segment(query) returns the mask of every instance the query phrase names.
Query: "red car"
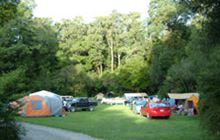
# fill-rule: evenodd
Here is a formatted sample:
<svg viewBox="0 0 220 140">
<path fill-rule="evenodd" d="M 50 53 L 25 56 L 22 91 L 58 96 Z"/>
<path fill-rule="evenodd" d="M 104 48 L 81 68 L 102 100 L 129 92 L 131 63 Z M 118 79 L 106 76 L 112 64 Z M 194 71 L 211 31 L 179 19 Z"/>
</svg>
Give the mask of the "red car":
<svg viewBox="0 0 220 140">
<path fill-rule="evenodd" d="M 148 103 L 144 106 L 141 108 L 140 113 L 141 115 L 146 116 L 149 118 L 158 117 L 162 117 L 169 118 L 171 115 L 171 111 L 170 107 L 163 103 L 157 103 L 152 102 Z"/>
</svg>

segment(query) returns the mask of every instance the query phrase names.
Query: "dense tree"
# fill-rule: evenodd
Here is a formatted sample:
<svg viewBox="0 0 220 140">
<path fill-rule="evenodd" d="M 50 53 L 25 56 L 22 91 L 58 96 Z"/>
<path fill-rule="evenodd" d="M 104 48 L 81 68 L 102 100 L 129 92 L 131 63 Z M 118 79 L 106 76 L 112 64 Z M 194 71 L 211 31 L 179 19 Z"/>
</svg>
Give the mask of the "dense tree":
<svg viewBox="0 0 220 140">
<path fill-rule="evenodd" d="M 53 88 L 52 89 L 61 95 L 65 95 L 80 96 L 90 96 L 93 92 L 94 91 L 90 91 L 92 86 L 92 80 L 86 73 L 81 65 L 68 65 L 56 71 L 52 78 L 53 80 L 52 84 L 56 86 L 51 87 Z"/>
<path fill-rule="evenodd" d="M 97 20 L 95 22 L 90 24 L 88 29 L 86 39 L 85 38 L 86 43 L 85 43 L 89 49 L 88 54 L 89 54 L 88 59 L 90 64 L 92 64 L 92 66 L 91 68 L 101 77 L 104 70 L 106 66 L 107 68 L 106 59 L 108 51 L 104 38 L 104 29 L 101 24 L 102 24 L 101 21 Z"/>
<path fill-rule="evenodd" d="M 150 86 L 151 91 L 155 91 L 165 97 L 167 92 L 193 92 L 198 91 L 201 95 L 201 99 L 200 103 L 202 123 L 205 128 L 206 128 L 215 135 L 219 135 L 219 126 L 217 122 L 219 122 L 219 115 L 217 115 L 219 107 L 218 85 L 218 74 L 217 70 L 219 67 L 218 63 L 219 43 L 219 1 L 188 0 L 180 1 L 156 1 L 152 0 L 150 6 L 149 14 L 150 16 L 148 30 L 149 39 L 152 45 L 152 49 L 150 65 L 150 75 L 151 79 Z"/>
<path fill-rule="evenodd" d="M 196 78 L 198 86 L 198 90 L 201 94 L 201 100 L 200 105 L 201 111 L 202 125 L 213 134 L 219 138 L 220 133 L 219 131 L 220 125 L 218 122 L 220 121 L 219 110 L 220 105 L 219 102 L 220 97 L 219 94 L 219 70 L 220 66 L 218 62 L 219 61 L 220 39 L 219 41 L 220 33 L 219 35 L 220 27 L 219 29 L 220 19 L 220 2 L 211 0 L 212 1 L 206 0 L 196 0 L 192 1 L 184 0 L 181 4 L 185 6 L 187 11 L 191 11 L 195 16 L 197 23 L 197 29 L 193 31 L 197 34 L 191 41 L 195 44 L 190 43 L 191 49 L 190 53 L 193 56 L 189 57 L 193 64 L 197 66 L 197 78 Z"/>
<path fill-rule="evenodd" d="M 0 88 L 0 131 L 1 139 L 12 139 L 16 140 L 20 138 L 19 136 L 20 132 L 19 126 L 15 123 L 15 121 L 14 117 L 16 112 L 10 108 L 8 104 L 12 97 L 14 93 L 21 92 L 21 89 L 25 87 L 22 80 L 19 80 L 19 76 L 23 77 L 22 76 L 23 72 L 20 68 L 13 66 L 13 62 L 17 60 L 12 60 L 12 58 L 8 58 L 7 55 L 12 56 L 17 56 L 16 52 L 20 51 L 21 46 L 16 46 L 14 45 L 17 40 L 17 37 L 14 31 L 17 30 L 12 26 L 14 22 L 18 13 L 18 9 L 17 8 L 20 2 L 21 1 L 11 1 L 5 0 L 0 2 L 0 56 L 1 54 L 0 61 L 1 66 L 0 73 L 0 83 L 1 81 Z M 16 86 L 14 86 L 14 82 L 17 82 Z M 11 60 L 13 61 L 8 61 Z"/>
<path fill-rule="evenodd" d="M 0 2 L 1 6 L 0 7 L 1 24 L 0 29 L 0 65 L 1 63 L 0 72 L 0 113 L 1 111 L 0 119 L 1 135 L 3 139 L 19 139 L 19 134 L 20 130 L 15 121 L 14 117 L 16 113 L 16 110 L 10 109 L 9 102 L 18 99 L 15 97 L 20 97 L 29 93 L 29 92 L 38 90 L 43 89 L 49 89 L 48 81 L 50 73 L 57 63 L 55 54 L 56 50 L 57 43 L 56 34 L 51 23 L 48 19 L 37 19 L 32 18 L 32 10 L 33 6 L 31 1 L 23 1 L 21 2 L 17 0 L 7 1 L 5 0 Z M 20 96 L 15 95 L 20 94 Z"/>
<path fill-rule="evenodd" d="M 81 17 L 77 17 L 71 20 L 64 20 L 62 24 L 57 24 L 57 26 L 59 33 L 59 49 L 57 55 L 60 60 L 65 63 L 66 62 L 70 62 L 74 64 L 80 64 L 78 63 L 84 64 L 86 63 L 85 60 L 88 55 L 88 48 L 86 48 L 85 41 L 84 42 L 87 29 L 86 24 L 84 24 L 83 20 Z"/>
<path fill-rule="evenodd" d="M 119 88 L 118 90 L 120 90 L 119 92 L 123 94 L 125 92 L 146 92 L 148 87 L 149 79 L 148 67 L 143 57 L 139 56 L 138 58 L 137 56 L 127 60 L 125 64 L 119 69 L 117 75 L 118 75 L 117 84 Z"/>
<path fill-rule="evenodd" d="M 102 92 L 97 89 L 113 90 L 117 91 L 121 93 L 122 91 L 121 87 L 115 85 L 110 81 L 114 80 L 117 84 L 118 78 L 117 74 L 121 66 L 126 72 L 126 63 L 131 59 L 135 59 L 135 57 L 141 57 L 142 62 L 141 60 L 138 64 L 139 66 L 146 65 L 145 61 L 147 60 L 148 56 L 145 55 L 147 51 L 147 47 L 145 43 L 145 28 L 144 24 L 140 19 L 140 15 L 137 13 L 121 14 L 114 10 L 111 15 L 103 17 L 97 17 L 94 22 L 88 23 L 83 22 L 83 18 L 76 18 L 72 20 L 66 20 L 56 25 L 59 33 L 59 48 L 57 54 L 57 56 L 61 63 L 61 67 L 74 67 L 79 64 L 82 72 L 92 79 L 93 85 L 86 83 L 85 84 L 86 80 L 80 81 L 85 85 L 89 86 L 93 91 Z M 73 86 L 75 82 L 74 78 L 80 75 L 75 74 L 74 73 L 69 83 Z M 123 89 L 132 91 L 129 82 Z M 103 82 L 101 86 L 96 87 L 95 84 L 97 80 Z M 133 73 L 134 77 L 138 73 Z M 60 78 L 58 74 L 58 79 L 63 77 L 63 74 Z M 132 89 L 135 90 L 140 89 L 138 86 L 137 89 Z M 67 87 L 64 84 L 63 87 Z M 76 95 L 77 93 L 72 92 Z M 123 73 L 121 72 L 119 75 Z M 78 93 L 80 95 L 82 93 Z"/>
<path fill-rule="evenodd" d="M 160 94 L 165 95 L 169 91 L 173 89 L 169 89 L 168 91 L 160 90 L 166 80 L 167 76 L 166 76 L 169 70 L 174 64 L 178 64 L 185 55 L 185 47 L 189 38 L 189 34 L 188 27 L 182 23 L 178 21 L 178 11 L 177 7 L 178 3 L 174 1 L 170 0 L 162 1 L 156 1 L 152 0 L 150 3 L 150 7 L 149 12 L 150 17 L 148 21 L 148 38 L 152 43 L 152 49 L 150 65 L 150 75 L 151 83 L 150 81 L 151 88 L 150 86 L 150 91 L 154 94 L 160 91 Z"/>
</svg>

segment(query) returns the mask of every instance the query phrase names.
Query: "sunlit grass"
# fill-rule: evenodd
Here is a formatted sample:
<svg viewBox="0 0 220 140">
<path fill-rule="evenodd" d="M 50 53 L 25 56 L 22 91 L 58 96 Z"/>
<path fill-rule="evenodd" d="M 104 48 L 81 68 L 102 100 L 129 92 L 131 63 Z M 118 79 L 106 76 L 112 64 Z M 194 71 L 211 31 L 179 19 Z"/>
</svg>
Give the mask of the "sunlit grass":
<svg viewBox="0 0 220 140">
<path fill-rule="evenodd" d="M 134 114 L 128 107 L 124 106 L 116 105 L 112 106 L 104 105 L 99 105 L 94 112 L 82 111 L 72 113 L 68 113 L 66 117 L 57 117 L 35 118 L 24 118 L 18 117 L 19 121 L 21 121 L 38 124 L 65 129 L 78 132 L 84 133 L 90 135 L 94 137 L 101 138 L 108 140 L 170 140 L 199 140 L 203 139 L 203 135 L 199 126 L 199 122 L 197 117 L 178 116 L 174 115 L 169 119 L 154 119 L 150 120 L 144 117 Z"/>
</svg>

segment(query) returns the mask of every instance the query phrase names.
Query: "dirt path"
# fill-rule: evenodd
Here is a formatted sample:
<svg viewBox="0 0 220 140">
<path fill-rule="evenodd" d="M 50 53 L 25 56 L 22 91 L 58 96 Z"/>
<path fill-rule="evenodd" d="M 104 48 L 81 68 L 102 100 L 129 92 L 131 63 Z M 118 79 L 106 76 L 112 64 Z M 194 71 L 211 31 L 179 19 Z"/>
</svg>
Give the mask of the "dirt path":
<svg viewBox="0 0 220 140">
<path fill-rule="evenodd" d="M 25 128 L 26 132 L 26 136 L 22 136 L 22 140 L 99 140 L 97 139 L 92 137 L 81 133 L 78 133 L 64 130 L 56 128 L 47 127 L 43 126 L 30 124 L 26 123 L 22 123 L 22 126 Z"/>
</svg>

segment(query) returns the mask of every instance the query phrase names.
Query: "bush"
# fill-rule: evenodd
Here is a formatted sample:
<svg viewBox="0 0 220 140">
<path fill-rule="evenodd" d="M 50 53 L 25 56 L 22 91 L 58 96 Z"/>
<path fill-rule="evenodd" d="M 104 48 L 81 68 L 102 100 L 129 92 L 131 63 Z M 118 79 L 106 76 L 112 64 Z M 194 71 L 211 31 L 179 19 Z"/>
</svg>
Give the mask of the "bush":
<svg viewBox="0 0 220 140">
<path fill-rule="evenodd" d="M 22 130 L 20 125 L 17 122 L 16 124 L 15 116 L 17 112 L 16 110 L 9 107 L 9 105 L 1 103 L 0 106 L 0 137 L 1 135 L 0 139 L 5 140 L 20 140 L 20 134 L 22 134 Z"/>
<path fill-rule="evenodd" d="M 20 85 L 23 85 L 21 80 L 20 79 L 21 76 L 23 71 L 21 69 L 17 69 L 6 74 L 2 74 L 0 77 L 0 120 L 0 139 L 5 140 L 19 140 L 20 138 L 21 131 L 20 127 L 16 122 L 15 117 L 17 113 L 17 109 L 14 109 L 9 106 L 9 102 L 13 100 L 15 96 L 11 96 L 14 95 L 16 94 L 14 93 L 19 93 L 21 89 Z M 17 87 L 19 86 L 20 88 Z"/>
<path fill-rule="evenodd" d="M 220 77 L 219 79 L 220 75 L 220 55 L 219 57 L 220 52 L 220 48 L 218 47 L 217 49 L 216 47 L 210 55 L 210 60 L 207 61 L 207 66 L 204 67 L 200 75 L 200 77 L 198 81 L 199 85 L 199 90 L 201 93 L 201 99 L 200 104 L 202 124 L 204 128 L 208 128 L 206 129 L 213 134 L 219 136 L 220 136 L 220 110 Z"/>
</svg>

